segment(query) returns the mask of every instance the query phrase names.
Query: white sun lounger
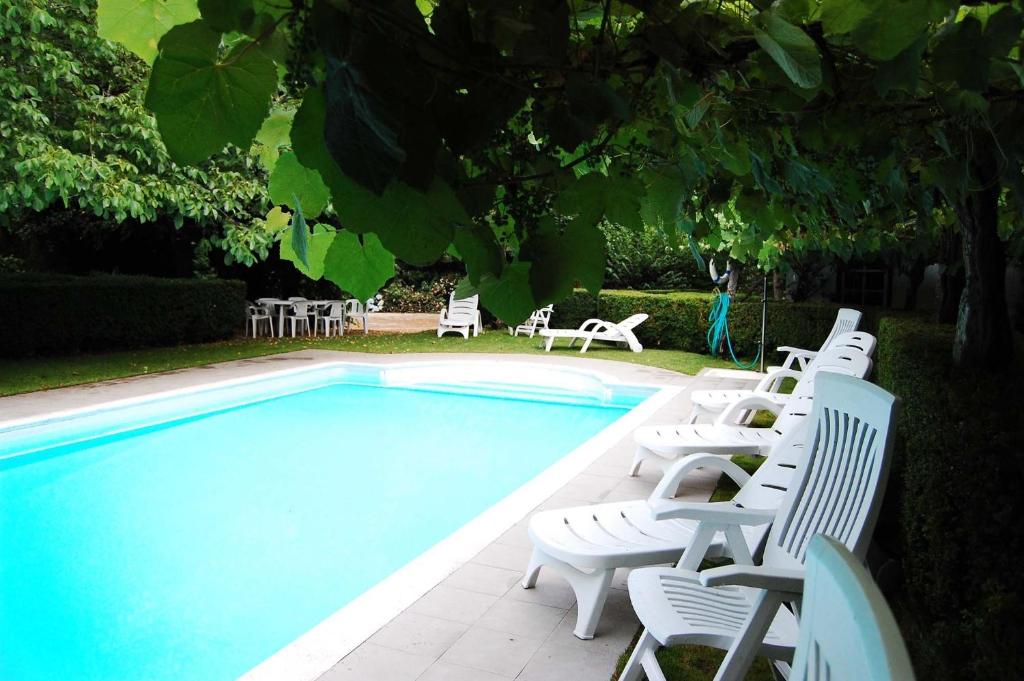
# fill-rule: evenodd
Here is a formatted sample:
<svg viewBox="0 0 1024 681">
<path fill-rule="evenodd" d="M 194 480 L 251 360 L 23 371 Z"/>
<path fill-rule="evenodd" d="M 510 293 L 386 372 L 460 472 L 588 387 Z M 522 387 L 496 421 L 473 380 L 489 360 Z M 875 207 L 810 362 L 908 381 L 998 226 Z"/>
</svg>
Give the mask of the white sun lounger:
<svg viewBox="0 0 1024 681">
<path fill-rule="evenodd" d="M 550 351 L 556 338 L 570 338 L 569 347 L 573 347 L 577 340 L 584 340 L 580 353 L 585 353 L 593 341 L 611 342 L 627 346 L 634 352 L 641 352 L 643 348 L 632 330 L 647 319 L 649 315 L 641 313 L 633 315 L 622 321 L 618 324 L 594 318 L 587 320 L 577 329 L 542 329 L 538 334 L 547 339 L 545 350 Z"/>
<path fill-rule="evenodd" d="M 640 568 L 628 577 L 630 600 L 645 629 L 619 680 L 638 681 L 646 671 L 648 679 L 665 679 L 654 654 L 658 647 L 686 644 L 708 645 L 728 651 L 715 679 L 719 681 L 742 680 L 757 654 L 791 663 L 799 635 L 796 615 L 782 604 L 800 601 L 805 575 L 804 564 L 809 540 L 820 533 L 838 540 L 859 559 L 865 558 L 881 504 L 891 458 L 896 398 L 869 382 L 828 372 L 818 376 L 814 413 L 806 431 L 804 459 L 774 520 L 758 520 L 740 510 L 733 524 L 723 517 L 722 525 L 738 526 L 760 522 L 772 522 L 761 566 L 734 564 L 699 572 L 677 568 Z M 689 517 L 669 510 L 659 515 L 663 518 Z M 685 554 L 682 560 L 690 564 L 696 561 Z"/>
<path fill-rule="evenodd" d="M 798 427 L 773 446 L 768 458 L 751 477 L 728 458 L 709 454 L 693 454 L 676 461 L 647 500 L 617 502 L 538 512 L 531 517 L 528 529 L 534 548 L 522 585 L 525 589 L 534 587 L 541 568 L 550 569 L 568 581 L 576 594 L 578 614 L 574 634 L 581 639 L 593 638 L 604 607 L 615 569 L 677 563 L 688 546 L 695 549 L 686 555 L 714 557 L 728 556 L 739 562 L 749 563 L 762 545 L 768 530 L 767 525 L 752 526 L 725 534 L 720 533 L 722 513 L 746 509 L 753 513 L 773 514 L 779 506 L 802 456 L 803 434 Z M 732 500 L 713 503 L 692 503 L 673 499 L 680 484 L 697 469 L 714 469 L 723 472 L 741 487 Z M 657 520 L 652 512 L 669 508 L 687 509 L 690 515 L 670 520 Z"/>
<path fill-rule="evenodd" d="M 643 461 L 651 461 L 665 469 L 675 460 L 688 454 L 705 453 L 724 455 L 740 454 L 766 456 L 773 444 L 808 415 L 815 381 L 825 373 L 840 373 L 864 379 L 870 372 L 873 363 L 869 358 L 853 348 L 837 348 L 822 353 L 816 374 L 798 385 L 783 407 L 758 395 L 753 395 L 734 402 L 720 414 L 713 424 L 675 424 L 644 426 L 633 431 L 637 448 L 630 472 L 631 477 L 637 475 Z M 768 410 L 778 415 L 771 428 L 753 428 L 734 424 L 745 411 Z"/>
<path fill-rule="evenodd" d="M 482 327 L 481 316 L 479 310 L 479 295 L 474 295 L 464 299 L 454 299 L 454 293 L 450 295 L 449 304 L 447 308 L 442 309 L 438 323 L 437 334 L 439 338 L 444 334 L 450 332 L 460 333 L 467 340 L 472 329 L 473 337 L 477 337 Z"/>
<path fill-rule="evenodd" d="M 553 305 L 549 305 L 534 311 L 528 319 L 514 328 L 510 326 L 508 327 L 510 335 L 517 336 L 521 333 L 527 334 L 531 339 L 538 331 L 547 329 L 553 310 Z"/>
<path fill-rule="evenodd" d="M 817 356 L 807 366 L 803 373 L 788 369 L 778 368 L 766 373 L 753 389 L 725 389 L 693 391 L 688 395 L 693 407 L 688 422 L 692 424 L 703 418 L 713 418 L 723 411 L 731 404 L 750 395 L 757 395 L 774 402 L 781 408 L 789 398 L 789 394 L 779 392 L 785 380 L 791 378 L 799 382 L 813 376 L 818 367 Z M 853 348 L 869 357 L 872 357 L 877 341 L 873 335 L 860 331 L 843 333 L 835 339 L 830 348 Z M 739 423 L 747 423 L 755 412 L 750 411 L 740 415 Z"/>
</svg>

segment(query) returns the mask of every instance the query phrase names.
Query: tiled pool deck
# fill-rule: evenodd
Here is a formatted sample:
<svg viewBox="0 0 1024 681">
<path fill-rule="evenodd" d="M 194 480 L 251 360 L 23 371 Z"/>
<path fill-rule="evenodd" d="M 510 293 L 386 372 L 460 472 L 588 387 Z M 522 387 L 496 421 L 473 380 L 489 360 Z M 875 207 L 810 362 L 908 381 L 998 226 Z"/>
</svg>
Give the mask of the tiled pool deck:
<svg viewBox="0 0 1024 681">
<path fill-rule="evenodd" d="M 565 582 L 549 571 L 542 570 L 536 588 L 526 591 L 518 585 L 530 554 L 526 516 L 337 663 L 317 681 L 567 681 L 606 681 L 639 627 L 626 593 L 625 570 L 618 573 L 595 639 L 581 642 L 572 633 L 576 615 L 574 594 Z M 0 398 L 0 418 L 5 420 L 82 407 L 93 404 L 332 360 L 381 363 L 439 360 L 494 362 L 524 361 L 594 369 L 624 381 L 683 387 L 683 392 L 649 418 L 650 423 L 679 421 L 691 409 L 687 395 L 692 388 L 741 387 L 744 383 L 731 379 L 692 377 L 665 370 L 621 362 L 549 355 L 425 354 L 382 355 L 311 350 L 28 394 Z M 636 478 L 626 476 L 634 448 L 628 435 L 534 510 L 643 498 L 650 493 L 661 475 L 650 466 Z M 699 502 L 709 498 L 718 476 L 696 474 L 682 491 L 686 498 Z"/>
</svg>

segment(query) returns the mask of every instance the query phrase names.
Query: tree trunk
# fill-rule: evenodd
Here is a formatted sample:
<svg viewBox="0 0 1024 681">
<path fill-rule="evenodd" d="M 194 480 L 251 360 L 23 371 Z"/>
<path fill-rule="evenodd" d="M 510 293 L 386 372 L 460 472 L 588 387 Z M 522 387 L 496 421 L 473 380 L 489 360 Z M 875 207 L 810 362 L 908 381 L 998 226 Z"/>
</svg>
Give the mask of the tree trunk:
<svg viewBox="0 0 1024 681">
<path fill-rule="evenodd" d="M 971 193 L 956 208 L 961 230 L 965 284 L 960 301 L 953 351 L 955 365 L 961 368 L 975 368 L 996 369 L 1005 366 L 1012 357 L 1013 341 L 1005 294 L 1005 247 L 998 234 L 998 202 L 1000 186 L 993 168 L 995 164 L 982 161 L 983 167 L 977 168 L 982 189 Z"/>
<path fill-rule="evenodd" d="M 940 238 L 940 261 L 942 265 L 937 292 L 938 301 L 937 310 L 937 322 L 947 324 L 954 324 L 957 320 L 960 301 L 965 284 L 963 269 L 963 249 L 959 233 L 947 228 Z"/>
<path fill-rule="evenodd" d="M 925 272 L 927 265 L 923 258 L 916 258 L 912 264 L 908 273 L 909 280 L 907 289 L 906 298 L 904 302 L 904 309 L 908 311 L 912 311 L 917 309 L 917 301 L 918 291 L 923 281 Z"/>
<path fill-rule="evenodd" d="M 778 270 L 772 271 L 772 282 L 773 300 L 783 300 L 785 293 L 783 279 Z"/>
</svg>

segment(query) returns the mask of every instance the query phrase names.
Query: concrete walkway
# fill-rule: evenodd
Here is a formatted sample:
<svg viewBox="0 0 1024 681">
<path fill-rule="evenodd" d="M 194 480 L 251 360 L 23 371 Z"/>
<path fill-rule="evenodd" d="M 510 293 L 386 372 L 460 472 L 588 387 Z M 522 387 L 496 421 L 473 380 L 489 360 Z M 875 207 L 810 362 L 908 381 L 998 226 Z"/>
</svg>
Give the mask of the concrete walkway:
<svg viewBox="0 0 1024 681">
<path fill-rule="evenodd" d="M 331 668 L 319 681 L 588 681 L 606 681 L 639 627 L 628 600 L 624 570 L 617 575 L 595 640 L 582 642 L 572 634 L 576 616 L 574 595 L 566 583 L 551 572 L 542 570 L 536 589 L 524 590 L 518 584 L 531 552 L 525 517 Z M 641 382 L 684 387 L 684 392 L 649 418 L 650 423 L 679 421 L 689 413 L 688 392 L 694 388 L 741 387 L 745 384 L 730 379 L 692 377 L 652 367 L 588 358 L 499 354 L 418 354 L 384 355 L 310 350 L 29 394 L 0 398 L 0 419 L 4 420 L 93 405 L 101 402 L 332 360 L 380 363 L 433 360 L 461 360 L 479 362 L 524 362 L 591 368 L 626 382 Z M 643 498 L 652 491 L 661 474 L 649 466 L 636 479 L 626 476 L 634 449 L 628 436 L 534 510 Z M 711 495 L 719 476 L 697 474 L 684 490 L 686 500 L 703 501 Z"/>
<path fill-rule="evenodd" d="M 379 312 L 369 314 L 369 329 L 371 334 L 376 332 L 387 333 L 413 333 L 436 330 L 438 323 L 439 313 L 398 313 Z M 352 329 L 346 333 L 360 333 L 359 329 Z"/>
</svg>

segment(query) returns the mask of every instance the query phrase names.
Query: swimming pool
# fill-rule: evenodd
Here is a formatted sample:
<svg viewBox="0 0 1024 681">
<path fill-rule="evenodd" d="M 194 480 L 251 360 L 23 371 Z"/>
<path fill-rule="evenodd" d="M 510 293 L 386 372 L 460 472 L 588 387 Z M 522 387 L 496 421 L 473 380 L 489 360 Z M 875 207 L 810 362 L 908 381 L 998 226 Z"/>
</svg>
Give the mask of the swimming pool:
<svg viewBox="0 0 1024 681">
<path fill-rule="evenodd" d="M 629 412 L 656 393 L 653 387 L 622 385 L 596 374 L 526 364 L 448 363 L 379 366 L 335 363 L 0 426 L 0 678 L 12 681 L 44 679 L 231 679 L 266 668 L 286 669 L 296 641 L 330 642 L 334 651 L 318 651 L 322 661 L 340 657 L 338 634 L 356 644 L 368 624 L 403 604 L 385 586 L 414 599 L 445 573 L 565 481 L 544 477 L 571 460 L 583 465 L 602 452 L 595 440 L 625 434 Z M 312 677 L 318 668 L 316 661 L 288 678 Z M 452 553 L 453 537 L 467 535 L 476 537 Z M 299 644 L 296 658 L 310 658 L 310 646 Z"/>
</svg>

